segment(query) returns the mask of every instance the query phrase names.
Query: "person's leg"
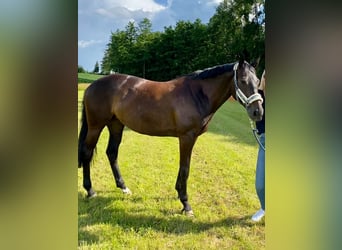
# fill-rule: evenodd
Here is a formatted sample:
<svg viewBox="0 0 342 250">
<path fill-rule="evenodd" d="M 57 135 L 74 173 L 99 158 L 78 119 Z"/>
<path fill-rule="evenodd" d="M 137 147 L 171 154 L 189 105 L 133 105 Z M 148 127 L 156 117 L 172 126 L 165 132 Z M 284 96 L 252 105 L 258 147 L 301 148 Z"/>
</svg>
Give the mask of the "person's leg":
<svg viewBox="0 0 342 250">
<path fill-rule="evenodd" d="M 256 172 L 256 183 L 255 181 L 256 190 L 261 206 L 262 209 L 265 210 L 265 152 L 260 146 L 259 148 L 258 157 L 257 161 Z M 260 141 L 265 148 L 265 135 L 263 132 L 260 137 Z"/>
<path fill-rule="evenodd" d="M 259 150 L 258 154 L 256 170 L 256 176 L 255 185 L 257 194 L 261 205 L 261 209 L 256 212 L 252 217 L 253 222 L 254 221 L 260 221 L 265 214 L 265 152 L 259 145 Z M 260 139 L 261 144 L 265 147 L 265 134 L 261 134 Z"/>
</svg>

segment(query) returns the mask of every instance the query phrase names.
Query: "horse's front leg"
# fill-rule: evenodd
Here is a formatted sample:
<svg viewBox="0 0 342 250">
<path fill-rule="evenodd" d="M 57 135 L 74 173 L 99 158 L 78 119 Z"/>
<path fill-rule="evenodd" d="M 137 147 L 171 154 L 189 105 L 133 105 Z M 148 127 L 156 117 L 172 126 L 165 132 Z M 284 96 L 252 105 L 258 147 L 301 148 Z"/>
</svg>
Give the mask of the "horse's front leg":
<svg viewBox="0 0 342 250">
<path fill-rule="evenodd" d="M 180 160 L 179 165 L 179 170 L 175 188 L 176 188 L 180 200 L 183 205 L 183 210 L 187 216 L 193 216 L 193 212 L 191 207 L 188 201 L 187 190 L 187 180 L 189 175 L 191 155 L 194 144 L 197 138 L 196 136 L 192 135 L 187 135 L 179 137 Z"/>
</svg>

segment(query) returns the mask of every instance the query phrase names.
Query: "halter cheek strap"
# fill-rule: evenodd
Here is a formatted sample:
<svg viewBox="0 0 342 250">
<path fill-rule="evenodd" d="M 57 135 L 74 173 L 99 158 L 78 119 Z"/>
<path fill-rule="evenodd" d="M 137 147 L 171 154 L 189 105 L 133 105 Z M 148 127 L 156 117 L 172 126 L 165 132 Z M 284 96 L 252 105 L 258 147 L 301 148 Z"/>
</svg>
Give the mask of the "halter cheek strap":
<svg viewBox="0 0 342 250">
<path fill-rule="evenodd" d="M 247 107 L 252 103 L 256 101 L 260 101 L 263 102 L 263 100 L 262 96 L 258 93 L 253 94 L 247 98 L 245 95 L 238 86 L 237 76 L 237 72 L 238 64 L 237 62 L 234 66 L 234 80 L 236 92 L 236 97 L 240 99 L 240 100 L 246 108 Z"/>
</svg>

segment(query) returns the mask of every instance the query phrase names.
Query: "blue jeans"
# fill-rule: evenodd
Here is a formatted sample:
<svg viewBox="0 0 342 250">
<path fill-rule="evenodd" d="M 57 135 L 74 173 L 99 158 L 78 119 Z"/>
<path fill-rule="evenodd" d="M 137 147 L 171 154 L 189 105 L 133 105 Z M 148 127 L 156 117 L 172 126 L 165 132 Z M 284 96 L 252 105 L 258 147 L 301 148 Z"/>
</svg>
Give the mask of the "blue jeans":
<svg viewBox="0 0 342 250">
<path fill-rule="evenodd" d="M 256 169 L 256 177 L 255 184 L 256 190 L 261 206 L 262 209 L 265 210 L 265 151 L 259 146 L 258 156 L 257 160 Z M 259 138 L 262 145 L 265 147 L 265 133 L 262 133 Z"/>
</svg>

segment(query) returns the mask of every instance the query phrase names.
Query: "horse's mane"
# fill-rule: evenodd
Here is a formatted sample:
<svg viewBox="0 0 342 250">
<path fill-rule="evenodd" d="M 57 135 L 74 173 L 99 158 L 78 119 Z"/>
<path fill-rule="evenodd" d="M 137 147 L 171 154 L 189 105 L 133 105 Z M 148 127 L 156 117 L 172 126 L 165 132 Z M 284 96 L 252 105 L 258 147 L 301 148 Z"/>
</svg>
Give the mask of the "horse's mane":
<svg viewBox="0 0 342 250">
<path fill-rule="evenodd" d="M 205 70 L 198 70 L 194 72 L 187 75 L 185 76 L 187 77 L 194 80 L 198 79 L 202 79 L 213 78 L 220 75 L 224 74 L 224 73 L 232 71 L 234 66 L 234 63 L 232 63 L 228 64 L 220 65 L 204 69 Z"/>
</svg>

